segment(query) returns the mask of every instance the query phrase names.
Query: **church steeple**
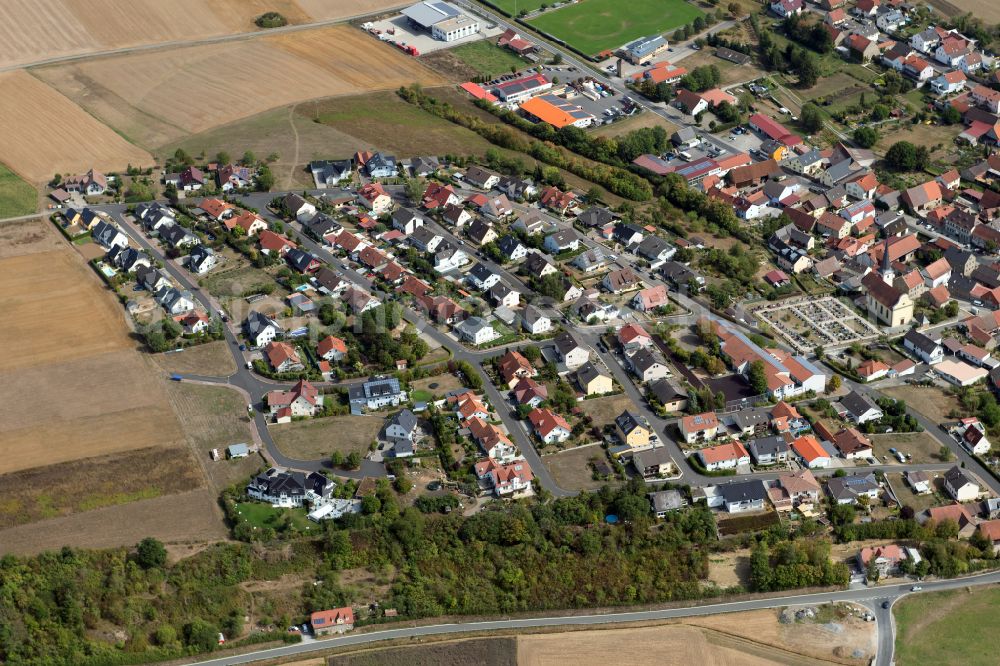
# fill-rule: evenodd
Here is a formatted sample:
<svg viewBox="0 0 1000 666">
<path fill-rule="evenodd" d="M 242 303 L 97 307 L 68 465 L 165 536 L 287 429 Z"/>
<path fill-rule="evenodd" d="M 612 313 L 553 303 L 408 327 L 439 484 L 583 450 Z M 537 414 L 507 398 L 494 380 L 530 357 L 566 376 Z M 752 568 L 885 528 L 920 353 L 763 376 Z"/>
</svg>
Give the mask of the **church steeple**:
<svg viewBox="0 0 1000 666">
<path fill-rule="evenodd" d="M 889 237 L 887 237 L 884 242 L 883 247 L 883 253 L 881 271 L 881 276 L 886 283 L 892 285 L 894 278 L 894 272 L 892 268 L 889 253 Z"/>
</svg>

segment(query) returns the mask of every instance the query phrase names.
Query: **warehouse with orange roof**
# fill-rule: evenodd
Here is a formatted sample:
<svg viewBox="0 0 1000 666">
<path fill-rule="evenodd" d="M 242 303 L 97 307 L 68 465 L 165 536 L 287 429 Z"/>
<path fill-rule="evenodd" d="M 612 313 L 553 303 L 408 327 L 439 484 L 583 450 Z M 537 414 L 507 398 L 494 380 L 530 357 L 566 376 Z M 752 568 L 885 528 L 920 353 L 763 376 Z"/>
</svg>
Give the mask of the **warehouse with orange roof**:
<svg viewBox="0 0 1000 666">
<path fill-rule="evenodd" d="M 583 128 L 589 127 L 594 121 L 594 116 L 578 106 L 555 95 L 541 95 L 529 99 L 520 105 L 520 109 L 529 119 L 540 122 L 545 122 L 558 129 L 571 125 L 576 127 Z"/>
</svg>

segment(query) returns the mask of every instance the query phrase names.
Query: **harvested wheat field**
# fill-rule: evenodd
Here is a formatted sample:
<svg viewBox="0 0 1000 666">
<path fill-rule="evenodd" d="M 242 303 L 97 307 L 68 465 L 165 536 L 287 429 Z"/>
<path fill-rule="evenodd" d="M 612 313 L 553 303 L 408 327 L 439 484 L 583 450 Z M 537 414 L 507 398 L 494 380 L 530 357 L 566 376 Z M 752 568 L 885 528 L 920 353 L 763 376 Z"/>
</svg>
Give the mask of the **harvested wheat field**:
<svg viewBox="0 0 1000 666">
<path fill-rule="evenodd" d="M 149 153 L 131 144 L 54 89 L 24 71 L 0 73 L 0 116 L 4 121 L 4 130 L 0 134 L 0 160 L 31 183 L 46 180 L 56 172 L 77 173 L 92 167 L 105 171 L 123 170 L 128 164 L 150 166 L 154 160 Z"/>
<path fill-rule="evenodd" d="M 28 221 L 11 222 L 0 224 L 0 260 L 21 255 L 47 251 L 56 251 L 64 247 L 64 241 L 48 220 L 40 218 Z"/>
<path fill-rule="evenodd" d="M 383 12 L 393 9 L 402 8 L 414 4 L 410 2 L 401 2 L 397 0 L 351 0 L 347 1 L 323 0 L 298 0 L 299 6 L 316 20 L 346 19 L 354 17 Z"/>
<path fill-rule="evenodd" d="M 45 252 L 15 256 L 0 260 L 0 302 L 4 303 L 6 339 L 18 342 L 11 348 L 17 352 L 0 355 L 0 374 L 52 363 L 61 366 L 72 360 L 132 348 L 135 344 L 128 337 L 122 308 L 104 288 L 90 268 L 65 243 L 62 248 Z"/>
<path fill-rule="evenodd" d="M 0 531 L 0 554 L 30 555 L 47 550 L 55 550 L 69 544 L 77 548 L 108 548 L 138 543 L 143 538 L 151 536 L 166 542 L 193 542 L 226 539 L 227 533 L 213 490 L 201 489 L 178 494 L 107 507 Z"/>
<path fill-rule="evenodd" d="M 187 136 L 277 107 L 316 98 L 354 94 L 374 90 L 389 90 L 417 81 L 431 86 L 444 81 L 420 62 L 350 26 L 342 25 L 241 41 L 171 49 L 37 69 L 35 73 L 138 144 L 151 149 Z"/>
<path fill-rule="evenodd" d="M 61 249 L 0 259 L 0 302 L 5 303 L 6 335 L 16 343 L 0 362 L 0 396 L 5 406 L 5 418 L 0 421 L 0 473 L 154 446 L 179 446 L 183 442 L 179 426 L 150 362 L 138 354 L 128 335 L 122 309 L 76 253 L 65 244 Z"/>
<path fill-rule="evenodd" d="M 90 53 L 117 48 L 203 38 L 258 30 L 253 21 L 255 17 L 267 11 L 278 11 L 292 23 L 307 23 L 312 19 L 295 0 L 128 0 L 4 0 L 0 5 L 0 67 L 30 64 L 49 58 Z M 333 0 L 320 0 L 316 5 L 377 4 L 373 2 L 344 3 Z"/>
<path fill-rule="evenodd" d="M 146 364 L 134 351 L 129 350 L 99 355 L 65 363 L 56 363 L 0 373 L 0 393 L 5 403 L 6 417 L 0 427 L 0 474 L 8 472 L 152 446 L 173 447 L 182 445 L 183 441 L 177 420 L 165 397 L 162 384 L 155 381 Z"/>
<path fill-rule="evenodd" d="M 518 637 L 517 662 L 519 666 L 554 666 L 571 662 L 577 666 L 603 666 L 620 663 L 632 666 L 687 666 L 694 663 L 703 666 L 770 666 L 780 664 L 811 664 L 813 660 L 801 659 L 796 655 L 746 641 L 739 641 L 694 627 L 679 625 L 662 625 L 638 628 L 574 631 L 550 634 L 523 635 Z"/>
</svg>

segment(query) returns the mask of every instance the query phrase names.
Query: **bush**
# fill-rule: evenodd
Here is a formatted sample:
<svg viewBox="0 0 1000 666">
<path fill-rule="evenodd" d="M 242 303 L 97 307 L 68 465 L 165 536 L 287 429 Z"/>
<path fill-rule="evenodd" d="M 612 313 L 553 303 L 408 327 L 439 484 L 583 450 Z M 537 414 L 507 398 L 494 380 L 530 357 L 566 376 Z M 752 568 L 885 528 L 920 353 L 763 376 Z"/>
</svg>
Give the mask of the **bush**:
<svg viewBox="0 0 1000 666">
<path fill-rule="evenodd" d="M 184 626 L 184 640 L 187 645 L 195 648 L 200 651 L 207 652 L 212 650 L 218 645 L 218 631 L 215 626 L 201 619 L 196 619 Z"/>
<path fill-rule="evenodd" d="M 267 29 L 286 26 L 288 23 L 287 19 L 281 14 L 277 12 L 271 11 L 272 12 L 267 12 L 259 16 L 255 19 L 255 23 L 258 27 Z"/>
<path fill-rule="evenodd" d="M 167 552 L 163 544 L 158 540 L 151 537 L 146 537 L 138 544 L 137 549 L 136 562 L 144 569 L 158 568 L 163 566 L 166 562 L 167 558 Z"/>
</svg>

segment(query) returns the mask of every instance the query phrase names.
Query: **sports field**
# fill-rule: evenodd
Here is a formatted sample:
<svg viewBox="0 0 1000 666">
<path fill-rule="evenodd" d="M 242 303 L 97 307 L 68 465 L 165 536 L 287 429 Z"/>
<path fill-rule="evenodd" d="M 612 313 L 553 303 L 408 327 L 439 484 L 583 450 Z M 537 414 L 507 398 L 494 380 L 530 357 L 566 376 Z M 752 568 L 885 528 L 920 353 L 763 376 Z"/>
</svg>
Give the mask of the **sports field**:
<svg viewBox="0 0 1000 666">
<path fill-rule="evenodd" d="M 640 37 L 669 32 L 692 21 L 703 14 L 694 6 L 683 0 L 631 0 L 625 3 L 618 0 L 583 0 L 578 3 L 545 13 L 530 21 L 532 26 L 565 42 L 583 53 L 595 54 L 608 49 L 614 49 Z"/>
</svg>

